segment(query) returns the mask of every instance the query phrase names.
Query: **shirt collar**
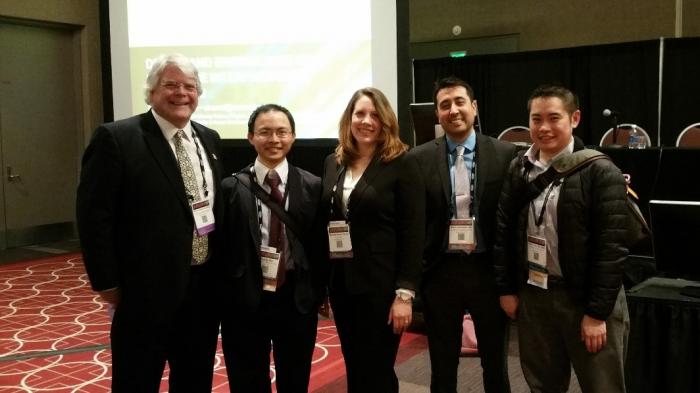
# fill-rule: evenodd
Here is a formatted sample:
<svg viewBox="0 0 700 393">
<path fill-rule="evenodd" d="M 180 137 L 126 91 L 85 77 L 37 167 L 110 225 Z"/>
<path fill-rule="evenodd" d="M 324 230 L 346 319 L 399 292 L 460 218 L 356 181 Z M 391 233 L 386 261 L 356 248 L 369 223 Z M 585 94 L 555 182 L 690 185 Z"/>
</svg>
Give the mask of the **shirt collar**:
<svg viewBox="0 0 700 393">
<path fill-rule="evenodd" d="M 263 184 L 269 170 L 273 169 L 277 172 L 280 177 L 281 183 L 282 185 L 286 185 L 288 176 L 289 167 L 288 162 L 285 158 L 277 167 L 273 168 L 269 168 L 256 158 L 253 168 L 258 182 L 258 184 Z"/>
<path fill-rule="evenodd" d="M 167 120 L 158 114 L 155 110 L 151 109 L 153 115 L 163 134 L 167 141 L 171 141 L 177 132 L 178 130 L 182 129 L 184 132 L 186 141 L 191 139 L 192 131 L 191 122 L 188 121 L 184 128 L 179 128 L 175 126 Z"/>
<path fill-rule="evenodd" d="M 476 140 L 476 135 L 473 130 L 466 139 L 462 143 L 458 143 L 450 139 L 448 135 L 445 135 L 447 144 L 450 153 L 453 153 L 458 145 L 461 145 L 465 147 L 465 153 L 473 152 L 475 150 Z"/>
<path fill-rule="evenodd" d="M 536 144 L 532 144 L 527 151 L 524 156 L 530 163 L 534 165 L 538 162 L 539 152 L 539 148 Z M 553 157 L 545 166 L 548 167 L 554 159 L 564 155 L 573 153 L 574 147 L 574 140 L 573 135 L 568 145 Z"/>
</svg>

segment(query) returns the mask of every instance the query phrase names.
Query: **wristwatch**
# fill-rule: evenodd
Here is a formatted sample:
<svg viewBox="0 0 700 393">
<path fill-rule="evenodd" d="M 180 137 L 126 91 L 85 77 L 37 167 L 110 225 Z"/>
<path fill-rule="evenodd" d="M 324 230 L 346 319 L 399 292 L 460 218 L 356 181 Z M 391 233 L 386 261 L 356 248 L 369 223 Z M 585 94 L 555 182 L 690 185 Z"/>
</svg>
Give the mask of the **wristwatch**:
<svg viewBox="0 0 700 393">
<path fill-rule="evenodd" d="M 410 294 L 403 291 L 396 290 L 396 300 L 400 301 L 404 303 L 412 303 L 413 298 Z"/>
</svg>

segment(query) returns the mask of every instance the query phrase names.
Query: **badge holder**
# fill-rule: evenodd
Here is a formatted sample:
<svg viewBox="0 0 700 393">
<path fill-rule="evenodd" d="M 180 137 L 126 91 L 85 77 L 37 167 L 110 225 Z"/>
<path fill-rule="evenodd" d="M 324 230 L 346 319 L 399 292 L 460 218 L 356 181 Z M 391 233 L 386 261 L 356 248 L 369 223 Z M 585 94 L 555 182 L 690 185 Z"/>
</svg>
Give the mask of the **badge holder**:
<svg viewBox="0 0 700 393">
<path fill-rule="evenodd" d="M 331 259 L 343 259 L 352 258 L 353 254 L 350 233 L 349 224 L 345 221 L 330 221 L 327 228 L 329 244 L 330 256 Z"/>
<path fill-rule="evenodd" d="M 542 237 L 528 235 L 527 238 L 528 275 L 527 283 L 534 286 L 544 289 L 548 289 L 548 271 L 546 267 L 547 254 L 546 249 L 546 239 Z"/>
<path fill-rule="evenodd" d="M 191 206 L 193 213 L 197 235 L 203 236 L 211 232 L 215 229 L 215 220 L 212 207 L 208 199 L 193 202 Z"/>
<path fill-rule="evenodd" d="M 263 291 L 275 292 L 277 288 L 277 277 L 281 254 L 273 247 L 261 246 L 260 254 L 263 279 Z"/>
<path fill-rule="evenodd" d="M 475 250 L 476 244 L 474 225 L 475 218 L 462 219 L 454 219 L 450 220 L 448 246 L 448 250 L 453 251 L 462 251 L 468 254 Z"/>
</svg>

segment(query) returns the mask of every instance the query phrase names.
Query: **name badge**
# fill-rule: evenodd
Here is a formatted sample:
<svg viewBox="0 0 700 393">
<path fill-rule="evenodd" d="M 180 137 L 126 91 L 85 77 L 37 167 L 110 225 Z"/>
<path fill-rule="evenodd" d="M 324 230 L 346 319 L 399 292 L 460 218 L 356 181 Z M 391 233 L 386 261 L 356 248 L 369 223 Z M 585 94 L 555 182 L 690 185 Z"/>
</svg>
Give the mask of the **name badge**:
<svg viewBox="0 0 700 393">
<path fill-rule="evenodd" d="M 330 257 L 331 259 L 352 258 L 353 254 L 350 233 L 350 228 L 348 223 L 344 221 L 330 221 L 327 228 L 328 234 Z"/>
<path fill-rule="evenodd" d="M 195 222 L 196 231 L 199 236 L 202 236 L 211 232 L 215 230 L 215 220 L 212 207 L 208 199 L 195 202 L 191 205 Z"/>
<path fill-rule="evenodd" d="M 280 263 L 281 253 L 277 252 L 276 248 L 261 245 L 260 253 L 261 259 L 261 264 L 263 279 L 263 290 L 273 292 L 275 292 L 277 288 L 277 278 L 279 263 Z"/>
<path fill-rule="evenodd" d="M 547 255 L 546 252 L 546 239 L 542 237 L 532 236 L 527 236 L 528 274 L 528 284 L 544 289 L 548 289 L 548 272 L 546 268 Z"/>
<path fill-rule="evenodd" d="M 462 251 L 468 253 L 474 251 L 476 247 L 476 243 L 474 225 L 475 218 L 471 217 L 466 219 L 454 219 L 450 220 L 448 242 L 448 250 L 455 251 Z"/>
</svg>

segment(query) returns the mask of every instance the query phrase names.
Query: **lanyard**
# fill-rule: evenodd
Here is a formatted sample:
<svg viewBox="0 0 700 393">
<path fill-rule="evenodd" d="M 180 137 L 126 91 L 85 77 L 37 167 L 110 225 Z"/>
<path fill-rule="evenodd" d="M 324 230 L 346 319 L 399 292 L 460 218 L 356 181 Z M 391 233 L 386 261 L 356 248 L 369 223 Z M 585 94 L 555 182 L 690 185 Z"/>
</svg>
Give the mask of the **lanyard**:
<svg viewBox="0 0 700 393">
<path fill-rule="evenodd" d="M 336 193 L 338 189 L 338 185 L 342 175 L 344 185 L 344 179 L 347 168 L 345 167 L 338 167 L 336 174 L 336 180 L 331 192 L 330 209 L 330 217 L 333 217 L 334 210 L 334 206 Z M 349 209 L 351 193 L 348 197 L 348 203 L 347 213 L 345 217 L 346 221 L 349 221 L 350 211 Z M 341 197 L 342 200 L 342 194 Z M 342 213 L 342 208 L 341 211 Z"/>
<path fill-rule="evenodd" d="M 531 200 L 530 203 L 531 211 L 537 227 L 539 228 L 542 224 L 547 203 L 550 195 L 554 187 L 559 186 L 562 182 L 561 178 L 551 183 L 545 196 L 544 199 L 539 216 L 536 215 L 535 210 L 534 204 L 534 200 Z M 529 179 L 530 167 L 524 171 L 524 177 L 526 181 Z"/>
<path fill-rule="evenodd" d="M 262 228 L 263 226 L 263 220 L 262 205 L 259 198 L 255 197 L 258 217 L 259 227 Z M 284 193 L 283 198 L 281 205 L 282 205 L 282 209 L 285 209 L 286 203 L 288 196 L 289 191 L 289 187 L 287 186 Z M 255 183 L 259 185 L 257 177 L 255 171 L 254 166 L 251 166 L 252 177 Z M 274 214 L 271 208 L 270 210 L 270 214 Z"/>
<path fill-rule="evenodd" d="M 209 193 L 208 188 L 207 181 L 206 183 L 205 169 L 202 156 L 201 154 L 201 150 L 194 131 L 194 128 L 192 128 L 192 139 L 195 145 L 196 149 L 196 153 L 198 158 L 200 169 L 202 176 L 202 185 L 204 193 L 204 197 L 207 198 Z M 189 200 L 194 200 L 194 197 L 190 195 L 187 196 L 191 199 Z"/>
</svg>

